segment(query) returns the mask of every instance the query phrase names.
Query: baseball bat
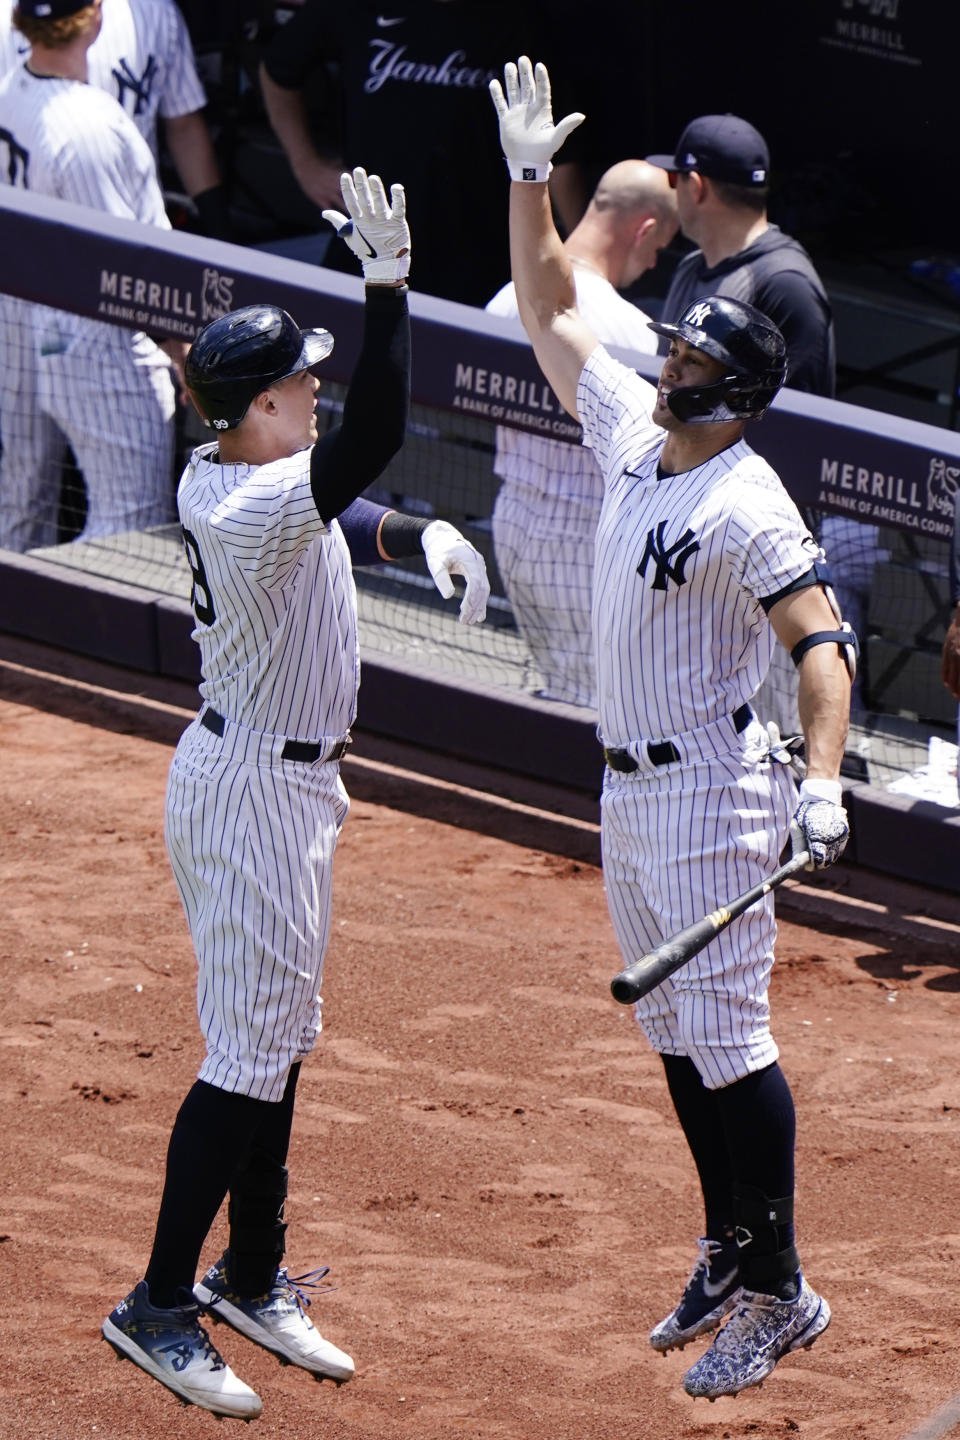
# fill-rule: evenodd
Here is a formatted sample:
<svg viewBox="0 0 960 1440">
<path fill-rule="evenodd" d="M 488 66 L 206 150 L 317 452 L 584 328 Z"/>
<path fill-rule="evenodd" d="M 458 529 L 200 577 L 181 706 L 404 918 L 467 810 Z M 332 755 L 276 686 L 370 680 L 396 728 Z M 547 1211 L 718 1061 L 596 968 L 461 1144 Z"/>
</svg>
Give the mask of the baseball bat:
<svg viewBox="0 0 960 1440">
<path fill-rule="evenodd" d="M 615 976 L 611 983 L 612 996 L 621 1004 L 630 1004 L 649 992 L 692 958 L 744 911 L 809 863 L 811 857 L 808 851 L 802 851 L 792 857 L 763 882 L 742 893 L 727 904 L 677 932 Z"/>
</svg>

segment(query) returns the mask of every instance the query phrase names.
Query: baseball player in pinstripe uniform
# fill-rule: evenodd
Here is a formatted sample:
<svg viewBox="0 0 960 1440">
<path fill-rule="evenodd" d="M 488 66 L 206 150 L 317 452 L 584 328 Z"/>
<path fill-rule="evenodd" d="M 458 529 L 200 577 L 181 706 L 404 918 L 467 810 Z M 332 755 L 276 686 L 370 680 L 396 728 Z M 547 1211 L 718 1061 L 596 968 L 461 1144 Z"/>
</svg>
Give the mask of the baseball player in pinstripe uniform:
<svg viewBox="0 0 960 1440">
<path fill-rule="evenodd" d="M 55 542 L 57 515 L 57 466 L 66 436 L 83 473 L 87 492 L 87 516 L 81 539 L 168 522 L 173 510 L 172 458 L 175 398 L 170 369 L 187 348 L 181 341 L 154 342 L 145 334 L 5 296 L 0 297 L 0 418 L 0 546 L 20 551 Z M 32 47 L 28 60 L 0 81 L 0 181 L 142 223 L 169 229 L 152 155 L 142 137 L 116 101 L 85 83 L 87 53 L 99 31 L 102 0 L 22 0 L 13 17 Z"/>
<path fill-rule="evenodd" d="M 183 186 L 197 208 L 200 230 L 214 237 L 229 238 L 230 226 L 224 187 L 210 132 L 203 112 L 208 100 L 197 68 L 190 36 L 183 16 L 175 0 L 109 0 L 103 12 L 101 31 L 87 54 L 87 82 L 118 100 L 158 159 L 158 120 L 163 124 L 164 139 Z M 23 64 L 31 49 L 28 40 L 11 24 L 12 10 L 9 4 L 0 11 L 0 76 Z"/>
<path fill-rule="evenodd" d="M 483 619 L 489 590 L 482 558 L 451 525 L 393 513 L 360 497 L 402 443 L 408 404 L 409 338 L 405 281 L 411 259 L 402 187 L 394 185 L 389 202 L 379 178 L 357 169 L 341 182 L 349 216 L 324 212 L 362 262 L 367 282 L 364 341 L 339 426 L 317 439 L 313 366 L 330 352 L 334 338 L 324 330 L 301 331 L 287 313 L 271 305 L 252 305 L 215 321 L 199 334 L 187 357 L 186 380 L 196 407 L 218 437 L 195 451 L 181 480 L 178 499 L 201 656 L 203 709 L 180 740 L 170 770 L 166 806 L 166 843 L 198 958 L 198 1009 L 207 1055 L 174 1124 L 153 1250 L 143 1279 L 102 1324 L 112 1346 L 183 1399 L 219 1414 L 251 1419 L 261 1411 L 261 1400 L 220 1358 L 199 1322 L 200 1307 L 288 1362 L 340 1383 L 353 1376 L 352 1358 L 321 1336 L 305 1314 L 306 1286 L 317 1283 L 324 1270 L 291 1279 L 283 1267 L 288 1149 L 297 1076 L 320 1031 L 319 987 L 329 928 L 332 855 L 349 804 L 337 765 L 349 741 L 359 677 L 353 565 L 423 553 L 441 593 L 453 596 L 452 573 L 467 579 L 459 617 L 470 624 Z M 229 1247 L 195 1286 L 197 1263 L 213 1219 L 229 1192 Z"/>
<path fill-rule="evenodd" d="M 583 707 L 596 708 L 596 681 L 590 621 L 594 537 L 603 487 L 598 465 L 588 449 L 505 427 L 497 427 L 494 471 L 501 479 L 491 520 L 497 565 L 518 626 L 541 679 L 540 695 Z M 677 229 L 675 198 L 662 171 L 640 160 L 624 160 L 611 167 L 601 178 L 585 214 L 567 238 L 565 248 L 574 269 L 578 307 L 596 334 L 607 344 L 629 351 L 654 353 L 657 341 L 648 328 L 646 314 L 618 293 L 656 263 L 658 251 L 669 243 Z M 514 319 L 519 315 L 512 283 L 503 287 L 485 307 L 490 313 Z"/>
<path fill-rule="evenodd" d="M 544 183 L 552 155 L 583 115 L 571 115 L 554 127 L 547 71 L 524 58 L 491 87 L 509 168 L 512 268 L 522 316 L 545 374 L 568 412 L 578 417 L 604 475 L 605 493 L 597 535 L 593 620 L 598 669 L 600 732 L 607 762 L 602 799 L 603 863 L 612 923 L 626 964 L 770 873 L 791 837 L 821 867 L 838 859 L 849 835 L 838 776 L 847 725 L 855 640 L 833 609 L 822 554 L 775 473 L 743 440 L 745 421 L 761 416 L 784 380 L 785 345 L 778 329 L 752 306 L 716 296 L 695 301 L 676 323 L 652 326 L 670 342 L 657 388 L 608 355 L 579 315 L 569 263 L 554 228 Z M 670 1094 L 698 1170 L 707 1218 L 698 1261 L 681 1301 L 650 1335 L 655 1350 L 680 1347 L 729 1318 L 708 1350 L 683 1378 L 687 1393 L 712 1399 L 762 1382 L 785 1353 L 811 1343 L 829 1324 L 829 1307 L 803 1277 L 793 1229 L 795 1109 L 770 1031 L 767 997 L 775 930 L 770 899 L 746 911 L 695 958 L 637 1004 L 638 1023 L 662 1059 Z M 749 706 L 779 638 L 797 663 L 807 769 L 800 792 Z"/>
</svg>

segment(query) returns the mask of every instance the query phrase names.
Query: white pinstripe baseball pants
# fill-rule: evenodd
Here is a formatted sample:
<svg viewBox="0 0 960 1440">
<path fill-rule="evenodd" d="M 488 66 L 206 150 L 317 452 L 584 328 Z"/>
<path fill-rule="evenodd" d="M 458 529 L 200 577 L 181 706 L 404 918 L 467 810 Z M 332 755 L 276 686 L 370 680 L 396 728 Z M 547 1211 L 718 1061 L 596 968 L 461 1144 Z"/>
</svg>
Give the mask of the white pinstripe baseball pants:
<svg viewBox="0 0 960 1440">
<path fill-rule="evenodd" d="M 282 1098 L 290 1067 L 313 1049 L 321 1027 L 320 981 L 330 927 L 333 854 L 350 804 L 336 763 L 285 761 L 256 765 L 231 758 L 229 746 L 194 721 L 182 735 L 169 772 L 166 803 L 166 840 L 170 861 L 190 928 L 198 963 L 197 1011 L 208 1051 L 198 1078 L 220 1088 L 276 1103 Z"/>
<path fill-rule="evenodd" d="M 752 725 L 742 738 L 741 750 L 705 761 L 656 768 L 625 775 L 606 769 L 601 807 L 603 868 L 610 914 L 626 967 L 669 936 L 755 884 L 772 871 L 787 840 L 796 794 L 790 770 L 778 763 L 750 761 L 750 746 L 759 727 Z M 749 909 L 686 965 L 635 1006 L 636 1017 L 651 1046 L 659 1053 L 689 1056 L 709 1089 L 721 1088 L 776 1061 L 779 1051 L 770 1033 L 767 995 L 776 929 L 772 894 Z"/>
<path fill-rule="evenodd" d="M 505 479 L 497 493 L 492 518 L 492 529 L 497 565 L 519 629 L 542 679 L 542 691 L 547 697 L 588 708 L 596 708 L 596 678 L 591 621 L 591 608 L 596 527 L 600 509 L 600 495 L 577 500 L 549 494 L 514 481 Z"/>
</svg>

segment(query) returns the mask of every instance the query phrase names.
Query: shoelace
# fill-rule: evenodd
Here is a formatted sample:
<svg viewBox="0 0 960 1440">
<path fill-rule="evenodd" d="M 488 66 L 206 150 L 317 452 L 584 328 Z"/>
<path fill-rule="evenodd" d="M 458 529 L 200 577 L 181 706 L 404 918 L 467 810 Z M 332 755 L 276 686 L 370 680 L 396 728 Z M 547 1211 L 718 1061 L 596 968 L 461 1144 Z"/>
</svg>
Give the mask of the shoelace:
<svg viewBox="0 0 960 1440">
<path fill-rule="evenodd" d="M 202 1340 L 202 1356 L 209 1359 L 214 1370 L 221 1370 L 226 1368 L 226 1362 L 214 1345 L 204 1327 L 198 1323 L 196 1327 Z"/>
<path fill-rule="evenodd" d="M 750 1300 L 742 1299 L 727 1322 L 714 1341 L 713 1348 L 715 1352 L 726 1352 L 746 1337 L 747 1325 L 753 1323 L 765 1313 L 770 1311 L 776 1302 L 766 1302 L 759 1297 Z"/>
<path fill-rule="evenodd" d="M 311 1305 L 313 1298 L 305 1293 L 307 1289 L 313 1290 L 320 1294 L 330 1292 L 337 1288 L 332 1286 L 321 1286 L 319 1282 L 329 1273 L 329 1267 L 325 1266 L 294 1277 L 289 1275 L 285 1268 L 278 1270 L 277 1283 L 286 1287 L 293 1295 L 301 1314 L 305 1314 L 305 1309 Z"/>
<path fill-rule="evenodd" d="M 723 1248 L 719 1242 L 708 1238 L 699 1238 L 697 1242 L 699 1253 L 684 1291 L 685 1297 L 696 1284 L 701 1274 L 707 1279 L 709 1272 L 710 1262 Z"/>
</svg>

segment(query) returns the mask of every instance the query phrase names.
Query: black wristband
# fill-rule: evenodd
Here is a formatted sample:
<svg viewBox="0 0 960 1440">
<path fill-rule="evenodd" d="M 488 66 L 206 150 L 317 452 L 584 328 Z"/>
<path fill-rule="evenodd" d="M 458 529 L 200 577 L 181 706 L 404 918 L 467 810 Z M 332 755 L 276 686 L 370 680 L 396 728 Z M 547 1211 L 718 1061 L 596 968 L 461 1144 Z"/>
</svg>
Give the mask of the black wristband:
<svg viewBox="0 0 960 1440">
<path fill-rule="evenodd" d="M 405 301 L 408 294 L 408 286 L 404 283 L 398 286 L 366 283 L 365 288 L 365 299 L 367 303 L 397 303 L 384 297 L 399 297 Z"/>
<path fill-rule="evenodd" d="M 380 529 L 380 544 L 387 557 L 391 559 L 399 559 L 423 554 L 421 537 L 431 520 L 394 511 L 390 511 L 384 516 Z"/>
</svg>

